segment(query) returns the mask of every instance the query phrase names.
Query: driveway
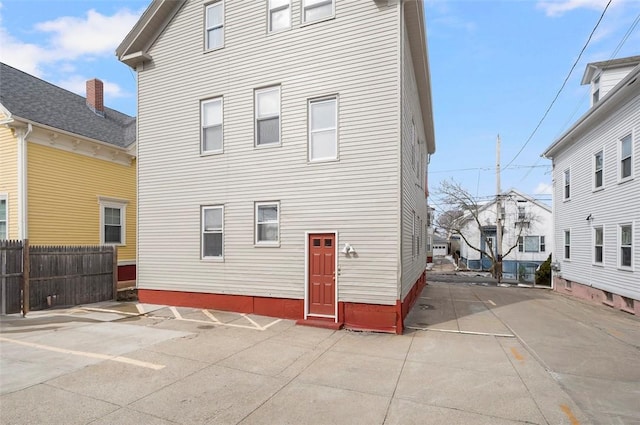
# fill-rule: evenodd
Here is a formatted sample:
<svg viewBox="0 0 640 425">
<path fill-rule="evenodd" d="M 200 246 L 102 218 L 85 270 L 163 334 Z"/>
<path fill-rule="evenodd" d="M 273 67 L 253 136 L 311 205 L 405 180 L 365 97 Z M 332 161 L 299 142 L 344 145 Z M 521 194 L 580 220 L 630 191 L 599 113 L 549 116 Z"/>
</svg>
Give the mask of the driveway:
<svg viewBox="0 0 640 425">
<path fill-rule="evenodd" d="M 410 329 L 402 336 L 300 327 L 286 320 L 216 311 L 127 303 L 105 303 L 66 310 L 31 313 L 27 318 L 3 317 L 0 321 L 0 424 L 501 424 L 536 424 L 639 423 L 639 320 L 599 306 L 592 306 L 539 289 L 486 287 L 477 285 L 432 283 L 425 288 L 409 317 Z"/>
</svg>

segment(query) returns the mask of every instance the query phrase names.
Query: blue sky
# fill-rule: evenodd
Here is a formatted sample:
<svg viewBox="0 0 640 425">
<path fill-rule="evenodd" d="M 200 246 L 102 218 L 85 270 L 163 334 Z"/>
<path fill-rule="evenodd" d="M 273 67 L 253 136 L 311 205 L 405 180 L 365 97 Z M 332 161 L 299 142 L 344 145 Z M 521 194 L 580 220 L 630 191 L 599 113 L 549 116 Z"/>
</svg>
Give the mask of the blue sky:
<svg viewBox="0 0 640 425">
<path fill-rule="evenodd" d="M 495 194 L 495 140 L 498 132 L 502 139 L 502 164 L 510 162 L 532 133 L 556 94 L 609 0 L 520 1 L 516 0 L 425 0 L 425 5 L 435 122 L 437 151 L 430 163 L 430 186 L 433 191 L 443 179 L 455 178 L 471 193 L 481 198 Z M 0 0 L 0 60 L 55 84 L 84 95 L 84 81 L 96 77 L 105 81 L 105 104 L 131 115 L 136 115 L 136 86 L 134 73 L 115 58 L 114 50 L 149 3 L 149 0 Z M 502 190 L 513 187 L 544 200 L 550 200 L 550 162 L 540 158 L 540 153 L 589 108 L 588 87 L 579 85 L 586 63 L 610 59 L 640 13 L 640 0 L 612 0 L 606 14 L 564 89 L 542 125 L 510 168 L 502 172 Z M 640 27 L 639 23 L 613 58 L 640 54 Z"/>
</svg>

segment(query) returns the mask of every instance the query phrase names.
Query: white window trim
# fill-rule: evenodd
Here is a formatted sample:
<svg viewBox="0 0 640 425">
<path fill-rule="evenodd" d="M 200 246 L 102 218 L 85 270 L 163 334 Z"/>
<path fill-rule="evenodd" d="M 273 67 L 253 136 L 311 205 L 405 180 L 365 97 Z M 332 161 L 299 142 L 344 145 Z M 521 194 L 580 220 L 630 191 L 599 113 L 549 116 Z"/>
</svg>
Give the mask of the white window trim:
<svg viewBox="0 0 640 425">
<path fill-rule="evenodd" d="M 572 233 L 571 228 L 567 229 L 564 229 L 562 233 L 562 260 L 568 262 L 572 261 L 571 260 L 572 248 L 572 239 L 571 235 Z M 566 245 L 567 247 L 566 238 L 566 233 L 569 232 L 569 257 L 566 257 Z"/>
<path fill-rule="evenodd" d="M 280 247 L 280 219 L 281 215 L 280 205 L 280 201 L 262 201 L 260 202 L 255 202 L 254 209 L 254 242 L 255 246 L 260 247 Z M 264 206 L 273 206 L 274 204 L 277 208 L 277 218 L 278 232 L 276 241 L 259 241 L 258 238 L 259 233 L 258 228 L 258 211 L 259 207 Z"/>
<path fill-rule="evenodd" d="M 205 5 L 204 16 L 204 48 L 205 52 L 209 52 L 221 49 L 225 47 L 225 23 L 226 17 L 225 4 L 225 0 L 219 0 L 211 2 Z M 222 4 L 222 25 L 213 26 L 209 27 L 207 21 L 208 9 L 220 3 Z M 211 48 L 208 45 L 208 31 L 210 30 L 217 29 L 222 28 L 223 33 L 222 44 L 223 45 Z"/>
<path fill-rule="evenodd" d="M 282 146 L 282 108 L 281 85 L 273 85 L 254 90 L 254 147 L 260 149 L 279 146 Z M 278 116 L 279 134 L 278 142 L 258 144 L 258 119 L 274 118 Z M 258 94 L 265 92 L 274 91 L 277 90 L 279 102 L 279 109 L 277 115 L 266 115 L 262 117 L 258 117 Z"/>
<path fill-rule="evenodd" d="M 597 266 L 605 266 L 605 253 L 604 248 L 605 234 L 603 225 L 593 226 L 592 237 L 592 265 Z M 596 247 L 596 229 L 600 229 L 602 232 L 602 245 L 598 245 L 602 247 L 602 261 L 598 263 L 595 259 Z"/>
<path fill-rule="evenodd" d="M 571 167 L 568 168 L 564 170 L 562 175 L 563 177 L 562 182 L 563 180 L 562 191 L 562 197 L 563 201 L 567 201 L 571 200 L 572 192 L 572 187 L 571 183 L 572 177 Z M 568 185 L 569 187 L 569 194 L 568 198 L 566 195 L 567 179 L 567 173 L 568 171 L 569 179 Z"/>
<path fill-rule="evenodd" d="M 10 233 L 9 220 L 10 216 L 9 203 L 9 198 L 8 193 L 6 193 L 2 192 L 1 194 L 0 192 L 0 200 L 4 200 L 5 202 L 5 210 L 6 216 L 4 221 L 5 223 L 5 230 L 6 234 L 5 236 L 6 240 L 10 239 Z"/>
<path fill-rule="evenodd" d="M 634 179 L 634 143 L 633 131 L 628 133 L 618 139 L 617 148 L 618 155 L 617 156 L 617 173 L 618 183 L 620 184 Z M 629 176 L 622 178 L 622 141 L 627 137 L 631 138 L 630 139 L 631 152 L 630 154 L 631 164 L 630 171 L 631 171 Z"/>
<path fill-rule="evenodd" d="M 224 226 L 225 218 L 225 210 L 224 205 L 202 205 L 200 209 L 200 256 L 201 260 L 219 262 L 224 261 L 225 240 L 225 224 Z M 221 256 L 204 256 L 204 236 L 205 232 L 204 227 L 205 215 L 205 211 L 209 209 L 220 209 L 222 212 L 222 225 L 220 231 L 209 231 L 209 233 L 222 233 L 222 245 Z"/>
<path fill-rule="evenodd" d="M 309 163 L 318 163 L 339 161 L 339 97 L 337 94 L 316 98 L 310 98 L 307 103 L 308 125 L 308 142 L 307 140 L 308 160 Z M 318 103 L 327 102 L 331 101 L 335 102 L 335 128 L 327 128 L 317 129 L 314 131 L 324 131 L 332 129 L 335 129 L 335 157 L 331 157 L 314 159 L 312 157 L 312 150 L 311 143 L 313 130 L 311 120 L 312 120 L 311 107 L 312 103 Z"/>
<path fill-rule="evenodd" d="M 100 209 L 100 244 L 103 245 L 122 246 L 126 246 L 126 207 L 129 201 L 122 199 L 99 196 L 98 198 Z M 104 226 L 105 228 L 104 211 L 105 208 L 115 208 L 120 209 L 121 227 L 121 243 L 109 243 L 105 242 Z"/>
<path fill-rule="evenodd" d="M 592 167 L 593 165 L 592 175 L 593 179 L 592 184 L 592 191 L 594 192 L 604 190 L 605 186 L 605 155 L 604 153 L 605 151 L 603 146 L 602 148 L 594 153 L 592 157 Z M 602 176 L 602 186 L 596 186 L 596 178 L 597 166 L 596 155 L 601 153 L 602 157 L 602 166 L 601 170 Z"/>
<path fill-rule="evenodd" d="M 271 34 L 286 31 L 291 29 L 292 25 L 292 9 L 291 0 L 288 0 L 287 4 L 279 7 L 270 8 L 271 0 L 267 0 L 267 34 Z M 288 9 L 289 9 L 289 19 L 288 26 L 284 28 L 276 30 L 271 30 L 271 16 L 273 11 L 278 11 Z"/>
<path fill-rule="evenodd" d="M 200 130 L 200 156 L 206 156 L 211 155 L 220 154 L 224 153 L 224 98 L 221 96 L 217 97 L 200 100 L 200 124 L 199 122 Z M 204 129 L 205 129 L 203 120 L 204 118 L 204 106 L 209 103 L 217 102 L 220 101 L 221 115 L 221 127 L 222 145 L 220 149 L 214 150 L 204 150 Z"/>
<path fill-rule="evenodd" d="M 301 0 L 301 7 L 300 11 L 301 17 L 301 26 L 303 26 L 314 23 L 332 19 L 335 18 L 335 14 L 336 0 L 326 0 L 322 3 L 326 4 L 331 3 L 332 5 L 332 13 L 329 15 L 324 17 L 309 21 L 305 21 L 305 11 L 306 7 L 305 4 L 307 0 Z"/>
<path fill-rule="evenodd" d="M 618 269 L 626 271 L 634 271 L 634 226 L 632 222 L 627 222 L 625 223 L 620 223 L 617 228 L 617 263 Z M 622 257 L 621 253 L 622 243 L 622 227 L 626 227 L 631 226 L 631 243 L 630 247 L 631 249 L 631 266 L 622 266 Z"/>
</svg>

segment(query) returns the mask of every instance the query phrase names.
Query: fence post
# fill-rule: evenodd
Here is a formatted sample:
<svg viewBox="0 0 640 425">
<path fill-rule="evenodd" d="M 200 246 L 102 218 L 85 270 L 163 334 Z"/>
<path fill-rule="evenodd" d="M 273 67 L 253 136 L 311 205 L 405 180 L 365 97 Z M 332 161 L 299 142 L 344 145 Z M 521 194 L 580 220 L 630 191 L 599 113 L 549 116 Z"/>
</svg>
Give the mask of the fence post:
<svg viewBox="0 0 640 425">
<path fill-rule="evenodd" d="M 113 248 L 113 296 L 115 301 L 117 301 L 117 297 L 118 271 L 118 263 L 117 246 L 114 245 Z"/>
<path fill-rule="evenodd" d="M 22 287 L 23 301 L 22 303 L 23 307 L 23 317 L 26 317 L 26 315 L 30 310 L 30 292 L 29 288 L 30 286 L 29 282 L 30 268 L 30 256 L 29 254 L 30 250 L 28 238 L 23 241 L 23 283 Z"/>
</svg>

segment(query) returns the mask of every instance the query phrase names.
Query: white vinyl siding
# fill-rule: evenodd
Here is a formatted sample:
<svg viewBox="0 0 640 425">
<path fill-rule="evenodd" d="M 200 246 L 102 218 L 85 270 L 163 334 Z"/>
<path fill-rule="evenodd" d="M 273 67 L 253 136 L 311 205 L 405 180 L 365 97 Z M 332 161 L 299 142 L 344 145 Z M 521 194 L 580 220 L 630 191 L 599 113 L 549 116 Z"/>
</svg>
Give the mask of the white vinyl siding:
<svg viewBox="0 0 640 425">
<path fill-rule="evenodd" d="M 268 4 L 268 32 L 275 32 L 290 28 L 291 24 L 291 0 L 267 0 Z"/>
<path fill-rule="evenodd" d="M 331 17 L 335 14 L 335 0 L 302 0 L 302 19 L 304 23 L 316 21 Z"/>
<path fill-rule="evenodd" d="M 336 97 L 309 100 L 309 161 L 318 161 L 338 159 L 338 137 L 337 126 L 338 118 L 337 113 L 338 109 Z"/>
<path fill-rule="evenodd" d="M 259 89 L 255 91 L 255 146 L 276 145 L 280 143 L 280 86 Z"/>
<path fill-rule="evenodd" d="M 223 151 L 223 139 L 224 135 L 223 122 L 223 98 L 217 98 L 201 102 L 201 150 L 202 154 L 219 153 Z"/>
<path fill-rule="evenodd" d="M 304 299 L 305 231 L 338 231 L 336 243 L 348 242 L 357 249 L 358 257 L 337 256 L 341 273 L 337 281 L 339 301 L 396 305 L 398 293 L 400 174 L 399 140 L 400 134 L 399 4 L 381 7 L 377 2 L 359 1 L 336 3 L 339 18 L 266 36 L 267 4 L 248 1 L 227 1 L 225 5 L 225 49 L 203 55 L 202 46 L 192 42 L 201 36 L 202 4 L 186 1 L 149 51 L 153 64 L 138 72 L 139 92 L 138 152 L 139 189 L 138 287 L 147 289 Z M 339 161 L 309 163 L 309 101 L 340 94 L 336 104 Z M 254 110 L 255 88 L 281 86 L 281 145 L 277 148 L 255 149 Z M 224 154 L 200 157 L 199 99 L 208 99 L 224 95 Z M 201 231 L 200 206 L 224 204 L 224 261 L 202 261 L 201 256 Z M 257 249 L 255 242 L 255 201 L 280 200 L 279 249 Z M 301 1 L 291 1 L 292 23 L 301 23 Z M 415 260 L 414 282 L 426 265 Z M 416 211 L 420 213 L 425 193 L 420 200 L 416 191 Z"/>
<path fill-rule="evenodd" d="M 260 202 L 255 205 L 256 222 L 255 237 L 255 243 L 259 245 L 279 245 L 279 211 L 280 207 L 278 202 Z"/>
<path fill-rule="evenodd" d="M 5 194 L 0 194 L 0 240 L 7 239 L 8 237 L 8 196 Z"/>
<path fill-rule="evenodd" d="M 205 48 L 208 50 L 218 49 L 224 46 L 224 26 L 225 4 L 224 0 L 220 0 L 205 7 Z"/>
<path fill-rule="evenodd" d="M 201 259 L 222 259 L 224 248 L 224 206 L 203 206 L 201 210 L 201 223 L 202 235 L 201 242 L 202 246 Z"/>
</svg>

